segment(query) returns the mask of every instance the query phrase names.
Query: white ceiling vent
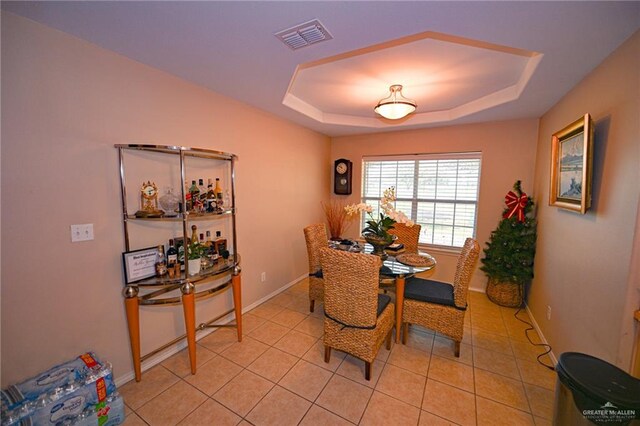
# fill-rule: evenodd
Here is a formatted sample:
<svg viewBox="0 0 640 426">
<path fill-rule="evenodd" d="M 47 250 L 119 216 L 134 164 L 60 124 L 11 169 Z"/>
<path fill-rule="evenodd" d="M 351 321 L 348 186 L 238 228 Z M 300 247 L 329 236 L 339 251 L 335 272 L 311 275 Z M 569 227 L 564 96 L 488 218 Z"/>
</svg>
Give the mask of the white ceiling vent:
<svg viewBox="0 0 640 426">
<path fill-rule="evenodd" d="M 332 39 L 333 37 L 319 20 L 315 19 L 281 31 L 274 35 L 278 38 L 290 48 L 294 50 L 324 41 Z"/>
</svg>

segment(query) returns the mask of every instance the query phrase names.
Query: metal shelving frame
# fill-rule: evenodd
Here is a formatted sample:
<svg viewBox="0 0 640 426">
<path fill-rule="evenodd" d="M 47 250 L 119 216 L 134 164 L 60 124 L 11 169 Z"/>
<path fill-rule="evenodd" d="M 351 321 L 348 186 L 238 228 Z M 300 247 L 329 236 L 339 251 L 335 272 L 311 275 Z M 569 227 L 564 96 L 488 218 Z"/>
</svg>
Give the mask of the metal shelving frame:
<svg viewBox="0 0 640 426">
<path fill-rule="evenodd" d="M 131 251 L 129 223 L 133 221 L 154 222 L 181 222 L 185 242 L 188 241 L 188 223 L 192 221 L 214 220 L 231 217 L 233 253 L 230 258 L 215 266 L 193 276 L 189 276 L 188 263 L 186 261 L 184 275 L 172 279 L 155 277 L 126 285 L 123 291 L 125 302 L 136 382 L 141 380 L 141 362 L 186 338 L 188 343 L 192 375 L 196 373 L 195 332 L 210 327 L 232 326 L 237 328 L 238 341 L 242 340 L 240 260 L 237 247 L 235 188 L 235 165 L 237 155 L 218 151 L 190 147 L 136 144 L 115 144 L 118 151 L 122 206 L 122 216 L 125 241 L 125 251 Z M 124 153 L 128 150 L 147 151 L 179 156 L 182 210 L 176 217 L 139 218 L 128 213 L 126 186 Z M 186 203 L 186 169 L 185 160 L 188 156 L 214 160 L 228 161 L 230 165 L 231 206 L 222 213 L 195 214 L 185 211 Z M 161 306 L 182 304 L 184 312 L 186 333 L 143 356 L 140 352 L 139 308 L 142 305 Z M 213 319 L 195 326 L 195 300 L 201 300 L 219 294 L 229 289 L 233 289 L 234 308 Z M 202 284 L 230 274 L 231 278 L 221 284 L 196 292 L 196 284 Z M 231 325 L 217 325 L 213 323 L 235 311 L 236 324 Z M 182 295 L 178 296 L 167 295 L 179 289 Z M 152 287 L 159 287 L 155 290 L 148 291 Z M 141 289 L 145 290 L 143 294 L 139 293 Z"/>
</svg>

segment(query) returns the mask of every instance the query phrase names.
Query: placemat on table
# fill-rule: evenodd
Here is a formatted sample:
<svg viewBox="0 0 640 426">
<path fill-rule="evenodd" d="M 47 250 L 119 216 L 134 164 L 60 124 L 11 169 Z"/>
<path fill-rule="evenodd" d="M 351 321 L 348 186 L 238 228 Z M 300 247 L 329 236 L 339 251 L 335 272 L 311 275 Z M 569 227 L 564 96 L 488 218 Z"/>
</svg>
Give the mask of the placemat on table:
<svg viewBox="0 0 640 426">
<path fill-rule="evenodd" d="M 397 261 L 406 265 L 412 266 L 423 267 L 429 266 L 433 264 L 433 260 L 431 257 L 413 253 L 402 253 L 404 254 L 399 254 L 395 257 Z"/>
</svg>

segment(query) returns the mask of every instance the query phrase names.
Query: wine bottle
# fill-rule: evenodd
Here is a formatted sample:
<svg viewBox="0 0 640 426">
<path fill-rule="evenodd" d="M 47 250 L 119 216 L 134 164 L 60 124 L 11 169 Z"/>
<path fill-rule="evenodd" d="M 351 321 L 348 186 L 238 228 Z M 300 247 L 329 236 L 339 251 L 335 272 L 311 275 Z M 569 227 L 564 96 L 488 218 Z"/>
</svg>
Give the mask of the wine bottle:
<svg viewBox="0 0 640 426">
<path fill-rule="evenodd" d="M 191 244 L 197 244 L 198 242 L 197 227 L 194 223 L 191 228 L 192 228 L 192 232 L 191 241 L 190 239 Z"/>
<path fill-rule="evenodd" d="M 178 261 L 178 252 L 175 247 L 174 244 L 174 240 L 170 238 L 169 243 L 169 247 L 166 253 L 166 255 L 168 267 L 173 267 Z"/>
</svg>

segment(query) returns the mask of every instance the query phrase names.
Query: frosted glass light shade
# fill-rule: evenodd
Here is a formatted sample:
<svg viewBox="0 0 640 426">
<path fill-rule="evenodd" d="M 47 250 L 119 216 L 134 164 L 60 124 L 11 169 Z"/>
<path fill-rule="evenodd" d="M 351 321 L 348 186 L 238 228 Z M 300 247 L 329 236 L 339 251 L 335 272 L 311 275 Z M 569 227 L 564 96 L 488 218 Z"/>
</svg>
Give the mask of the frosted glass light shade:
<svg viewBox="0 0 640 426">
<path fill-rule="evenodd" d="M 392 85 L 390 88 L 390 96 L 379 101 L 374 110 L 378 114 L 388 119 L 399 119 L 404 117 L 416 110 L 417 104 L 413 101 L 405 98 L 402 94 L 402 85 Z"/>
</svg>

